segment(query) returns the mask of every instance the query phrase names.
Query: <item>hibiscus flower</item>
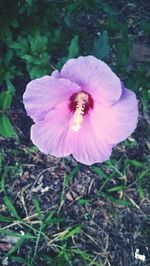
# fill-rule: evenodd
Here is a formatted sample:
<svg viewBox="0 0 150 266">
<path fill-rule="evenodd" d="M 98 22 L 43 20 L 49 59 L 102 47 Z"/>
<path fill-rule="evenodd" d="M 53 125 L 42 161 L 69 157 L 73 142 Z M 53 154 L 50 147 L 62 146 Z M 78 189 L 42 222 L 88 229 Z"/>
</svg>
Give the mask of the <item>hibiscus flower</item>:
<svg viewBox="0 0 150 266">
<path fill-rule="evenodd" d="M 31 126 L 31 140 L 37 146 L 41 152 L 58 157 L 69 156 L 71 153 L 75 159 L 80 162 L 89 165 L 107 160 L 111 157 L 112 148 L 122 141 L 129 137 L 136 127 L 138 119 L 138 105 L 135 93 L 125 88 L 120 80 L 107 64 L 90 55 L 91 56 L 81 56 L 76 59 L 69 59 L 60 71 L 54 71 L 51 76 L 46 76 L 34 80 L 28 83 L 26 90 L 23 96 L 23 100 L 27 113 L 33 120 L 35 124 Z"/>
</svg>

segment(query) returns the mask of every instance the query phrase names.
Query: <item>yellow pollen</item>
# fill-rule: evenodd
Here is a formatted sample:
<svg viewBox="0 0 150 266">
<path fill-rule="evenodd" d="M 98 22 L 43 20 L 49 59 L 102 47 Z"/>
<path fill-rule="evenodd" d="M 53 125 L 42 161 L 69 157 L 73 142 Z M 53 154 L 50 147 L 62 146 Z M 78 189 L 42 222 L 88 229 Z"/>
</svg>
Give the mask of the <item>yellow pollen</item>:
<svg viewBox="0 0 150 266">
<path fill-rule="evenodd" d="M 88 95 L 82 92 L 80 93 L 76 96 L 76 99 L 75 99 L 77 103 L 76 107 L 76 111 L 74 113 L 72 121 L 72 127 L 71 127 L 73 131 L 78 132 L 80 130 L 82 122 L 83 122 L 83 118 L 86 102 L 88 102 Z"/>
</svg>

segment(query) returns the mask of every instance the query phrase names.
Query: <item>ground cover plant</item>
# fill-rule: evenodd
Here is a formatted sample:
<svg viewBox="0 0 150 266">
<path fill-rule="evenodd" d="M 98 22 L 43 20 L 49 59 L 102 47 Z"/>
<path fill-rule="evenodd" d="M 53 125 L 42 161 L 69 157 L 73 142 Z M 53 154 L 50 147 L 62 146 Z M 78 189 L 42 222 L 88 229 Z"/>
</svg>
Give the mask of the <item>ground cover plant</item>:
<svg viewBox="0 0 150 266">
<path fill-rule="evenodd" d="M 120 1 L 85 0 L 73 1 L 28 0 L 0 1 L 0 144 L 0 264 L 11 266 L 21 265 L 84 266 L 150 266 L 150 201 L 149 197 L 150 183 L 149 179 L 150 173 L 150 114 L 149 103 L 150 97 L 149 82 L 150 78 L 149 65 L 149 56 L 150 52 L 149 41 L 150 28 L 149 17 L 149 1 Z M 30 139 L 30 129 L 33 122 L 27 115 L 24 108 L 22 96 L 29 81 L 50 74 L 56 69 L 60 70 L 67 60 L 74 57 L 92 55 L 99 59 L 104 60 L 121 79 L 125 85 L 137 95 L 140 114 L 137 129 L 128 139 L 117 146 L 114 150 L 110 160 L 88 166 L 76 161 L 71 157 L 59 158 L 43 154 L 32 143 Z"/>
</svg>

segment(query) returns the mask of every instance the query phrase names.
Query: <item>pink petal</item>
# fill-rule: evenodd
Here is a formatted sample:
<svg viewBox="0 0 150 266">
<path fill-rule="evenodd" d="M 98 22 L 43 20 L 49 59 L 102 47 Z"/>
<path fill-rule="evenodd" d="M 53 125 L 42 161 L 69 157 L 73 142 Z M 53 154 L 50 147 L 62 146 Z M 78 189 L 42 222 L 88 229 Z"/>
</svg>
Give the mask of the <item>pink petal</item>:
<svg viewBox="0 0 150 266">
<path fill-rule="evenodd" d="M 101 140 L 91 123 L 90 115 L 86 115 L 81 126 L 80 130 L 77 132 L 72 131 L 70 127 L 69 129 L 67 139 L 67 146 L 71 145 L 70 146 L 71 153 L 76 160 L 84 164 L 89 165 L 100 162 L 102 162 L 109 159 L 112 151 L 112 145 L 108 144 L 102 139 Z"/>
<path fill-rule="evenodd" d="M 130 136 L 136 128 L 138 120 L 138 103 L 135 95 L 132 91 L 125 89 L 124 90 L 122 96 L 118 102 L 109 107 L 104 106 L 97 103 L 95 103 L 94 108 L 90 115 L 91 117 L 91 122 L 93 126 L 97 132 L 101 139 L 111 144 L 117 144 Z"/>
<path fill-rule="evenodd" d="M 118 101 L 122 93 L 122 89 L 120 80 L 110 68 L 109 66 L 102 61 L 92 56 L 88 56 L 82 57 L 82 56 L 76 59 L 71 59 L 67 61 L 67 62 L 63 67 L 58 77 L 60 76 L 64 78 L 70 79 L 71 81 L 75 82 L 81 86 L 83 90 L 85 90 L 89 92 L 92 96 L 94 100 L 95 101 L 99 102 L 107 106 L 111 106 L 114 102 Z"/>
<path fill-rule="evenodd" d="M 58 157 L 66 156 L 70 154 L 69 150 L 66 146 L 66 141 L 68 128 L 69 126 L 69 122 L 71 118 L 71 115 L 68 108 L 69 102 L 67 101 L 56 106 L 56 108 L 48 113 L 44 119 L 44 120 L 39 122 L 35 124 L 31 127 L 31 139 L 34 144 L 39 148 L 39 150 L 46 154 L 50 154 L 55 156 Z"/>
<path fill-rule="evenodd" d="M 34 121 L 34 122 L 41 121 L 50 110 L 51 110 L 58 104 L 69 99 L 72 94 L 77 92 L 81 90 L 79 86 L 69 80 L 61 78 L 57 79 L 53 77 L 48 76 L 44 76 L 44 77 L 37 79 L 34 80 L 28 83 L 26 90 L 23 96 L 23 100 L 27 113 Z"/>
<path fill-rule="evenodd" d="M 51 76 L 55 78 L 59 78 L 60 76 L 59 75 L 59 71 L 58 70 L 54 70 L 51 74 Z"/>
<path fill-rule="evenodd" d="M 72 113 L 69 112 L 68 106 L 69 102 L 67 101 L 63 103 L 56 106 L 56 108 L 48 113 L 43 121 L 38 122 L 31 127 L 31 139 L 34 144 L 44 153 L 53 155 L 59 157 L 67 156 L 71 153 L 75 159 L 80 162 L 85 164 L 90 165 L 97 162 L 102 162 L 109 159 L 112 150 L 112 146 L 103 141 L 101 141 L 92 127 L 90 120 L 90 116 L 86 116 L 79 132 L 75 132 L 71 129 L 71 125 Z"/>
</svg>

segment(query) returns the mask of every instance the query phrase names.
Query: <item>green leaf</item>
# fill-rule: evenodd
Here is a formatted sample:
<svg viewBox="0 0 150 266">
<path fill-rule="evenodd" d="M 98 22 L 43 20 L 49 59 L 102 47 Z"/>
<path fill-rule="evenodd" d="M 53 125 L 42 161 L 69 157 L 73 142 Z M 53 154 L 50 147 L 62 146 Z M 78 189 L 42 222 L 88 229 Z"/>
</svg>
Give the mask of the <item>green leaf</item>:
<svg viewBox="0 0 150 266">
<path fill-rule="evenodd" d="M 57 223 L 62 223 L 66 221 L 66 219 L 64 218 L 53 218 L 48 220 L 48 217 L 45 222 L 44 220 L 44 227 L 47 226 L 47 225 L 53 223 L 51 224 L 56 223 L 59 224 Z"/>
<path fill-rule="evenodd" d="M 66 57 L 62 57 L 59 61 L 56 66 L 56 69 L 60 70 L 65 63 L 67 62 L 68 58 Z"/>
<path fill-rule="evenodd" d="M 117 199 L 103 192 L 100 192 L 99 195 L 100 195 L 104 198 L 118 205 L 125 206 L 130 206 L 131 204 L 132 203 L 126 200 L 123 200 Z"/>
<path fill-rule="evenodd" d="M 147 21 L 144 19 L 141 23 L 141 25 L 140 26 L 143 31 L 149 35 L 150 33 L 150 23 L 147 19 Z"/>
<path fill-rule="evenodd" d="M 104 171 L 99 168 L 100 167 L 92 166 L 91 168 L 92 172 L 93 171 L 100 176 L 106 179 L 107 181 L 108 176 L 103 172 Z"/>
<path fill-rule="evenodd" d="M 20 219 L 20 217 L 19 217 L 15 208 L 11 201 L 6 194 L 4 197 L 4 202 L 8 209 L 11 214 L 18 219 Z"/>
<path fill-rule="evenodd" d="M 4 111 L 10 108 L 12 100 L 12 95 L 10 91 L 4 91 L 0 93 L 0 109 Z"/>
<path fill-rule="evenodd" d="M 80 168 L 78 165 L 75 167 L 74 168 L 70 174 L 70 175 L 65 176 L 64 181 L 64 186 L 67 187 L 68 186 L 71 181 L 72 183 L 73 178 L 77 175 L 80 170 Z"/>
<path fill-rule="evenodd" d="M 7 172 L 5 167 L 5 171 L 2 173 L 1 174 L 0 187 L 0 192 L 4 192 L 5 194 L 5 183 Z"/>
<path fill-rule="evenodd" d="M 2 114 L 0 114 L 0 136 L 2 136 L 8 138 L 16 138 L 17 140 L 17 136 L 9 119 L 7 116 L 8 115 Z"/>
<path fill-rule="evenodd" d="M 77 226 L 77 227 L 71 229 L 65 237 L 65 239 L 67 239 L 75 235 L 80 233 L 81 231 L 81 226 Z"/>
<path fill-rule="evenodd" d="M 1 170 L 3 161 L 4 157 L 3 159 L 3 154 L 4 153 L 0 152 L 0 170 Z"/>
<path fill-rule="evenodd" d="M 16 256 L 11 256 L 11 261 L 17 263 L 21 264 L 22 266 L 25 262 L 25 261 L 22 257 Z"/>
<path fill-rule="evenodd" d="M 85 263 L 84 265 L 98 266 L 102 266 L 102 264 L 100 264 L 95 261 L 96 257 L 95 258 L 94 260 L 91 255 L 92 254 L 90 254 L 85 251 L 83 251 L 78 248 L 72 248 L 71 251 L 72 253 L 78 256 L 80 255 L 81 256 Z"/>
<path fill-rule="evenodd" d="M 68 239 L 69 238 L 73 237 L 75 235 L 80 233 L 81 231 L 81 226 L 78 226 L 74 228 L 69 228 L 63 231 L 58 233 L 59 234 L 56 234 L 58 240 L 62 240 L 63 241 Z"/>
<path fill-rule="evenodd" d="M 36 36 L 29 36 L 28 38 L 30 45 L 32 53 L 35 55 L 41 54 L 43 52 L 47 50 L 48 42 L 48 38 L 45 36 L 43 36 L 38 33 L 36 34 L 34 35 Z"/>
<path fill-rule="evenodd" d="M 15 93 L 15 88 L 13 84 L 9 78 L 6 78 L 6 80 L 7 88 L 12 95 L 16 94 Z"/>
<path fill-rule="evenodd" d="M 150 168 L 145 169 L 147 170 L 141 172 L 137 177 L 138 180 L 142 180 L 146 175 L 150 175 Z"/>
<path fill-rule="evenodd" d="M 128 158 L 127 162 L 136 167 L 141 168 L 145 168 L 145 165 L 139 161 L 135 160 L 129 160 Z"/>
<path fill-rule="evenodd" d="M 69 44 L 68 55 L 66 56 L 61 58 L 58 63 L 57 62 L 56 68 L 60 70 L 62 67 L 67 61 L 69 59 L 77 57 L 79 53 L 79 46 L 78 44 L 79 38 L 77 34 L 71 41 L 70 46 Z"/>
<path fill-rule="evenodd" d="M 76 58 L 74 57 L 78 56 L 79 52 L 79 45 L 78 44 L 79 38 L 77 34 L 71 41 L 69 48 L 68 59 L 72 58 Z"/>
<path fill-rule="evenodd" d="M 43 222 L 44 222 L 44 227 L 51 223 L 59 223 L 67 221 L 66 220 L 66 218 L 57 217 L 59 218 L 55 217 L 53 217 L 55 213 L 54 211 L 52 212 L 47 216 Z"/>
<path fill-rule="evenodd" d="M 20 57 L 25 54 L 29 52 L 30 48 L 29 45 L 28 40 L 27 38 L 23 38 L 23 37 L 19 35 L 17 42 L 14 42 L 10 43 L 9 47 L 15 50 L 16 54 Z"/>
<path fill-rule="evenodd" d="M 42 220 L 42 215 L 41 210 L 38 199 L 36 198 L 33 199 L 33 200 L 36 210 L 36 211 L 38 214 L 39 219 Z"/>
<path fill-rule="evenodd" d="M 30 77 L 31 79 L 35 79 L 41 77 L 45 75 L 47 75 L 48 72 L 47 67 L 43 66 L 45 67 L 41 66 L 41 67 L 37 65 L 29 64 L 27 66 L 28 73 L 29 71 Z"/>
<path fill-rule="evenodd" d="M 125 30 L 126 28 L 127 30 L 127 26 L 128 25 L 124 24 L 119 23 L 119 22 L 116 16 L 112 16 L 108 17 L 108 18 L 106 22 L 105 27 L 109 32 L 117 33 L 115 32 L 121 32 Z"/>
<path fill-rule="evenodd" d="M 109 192 L 115 192 L 122 191 L 126 188 L 123 186 L 114 186 L 116 187 L 112 187 L 106 190 Z"/>
<path fill-rule="evenodd" d="M 9 222 L 13 222 L 14 220 L 14 218 L 10 217 L 0 216 L 0 222 L 9 223 Z"/>
<path fill-rule="evenodd" d="M 43 260 L 48 264 L 45 265 L 52 265 L 50 263 L 52 262 L 52 258 L 49 256 L 44 254 L 43 256 Z"/>
<path fill-rule="evenodd" d="M 113 8 L 115 7 L 112 8 L 112 5 L 111 5 L 107 3 L 105 2 L 107 1 L 96 0 L 96 2 L 100 4 L 103 10 L 107 15 L 112 16 L 116 16 L 117 15 L 117 11 Z"/>
<path fill-rule="evenodd" d="M 150 94 L 150 90 L 142 90 L 141 92 L 142 96 L 141 94 L 141 100 L 143 109 L 143 113 L 146 118 L 149 108 L 149 104 Z"/>
<path fill-rule="evenodd" d="M 89 199 L 79 199 L 78 202 L 79 205 L 83 206 L 89 203 L 90 203 L 91 200 Z"/>
<path fill-rule="evenodd" d="M 35 239 L 38 238 L 33 235 L 29 233 L 25 233 L 27 234 L 21 235 L 21 234 L 9 229 L 6 229 L 0 228 L 0 234 L 5 234 L 6 235 L 15 237 L 15 236 L 19 238 L 23 238 L 29 240 L 27 239 L 37 240 Z"/>
<path fill-rule="evenodd" d="M 137 191 L 139 194 L 140 198 L 144 199 L 145 193 L 144 189 L 143 184 L 145 184 L 145 180 L 143 179 L 147 176 L 148 178 L 150 175 L 150 168 L 145 169 L 147 170 L 141 172 L 140 170 L 140 172 L 137 176 L 136 174 L 136 181 Z"/>
<path fill-rule="evenodd" d="M 10 249 L 8 253 L 8 257 L 9 256 L 14 253 L 18 250 L 19 250 L 19 249 L 25 240 L 25 239 L 22 235 L 22 238 L 21 236 L 19 240 L 18 238 L 18 240 L 15 245 L 15 246 Z"/>
<path fill-rule="evenodd" d="M 109 53 L 109 44 L 108 35 L 107 31 L 103 31 L 100 35 L 100 36 L 97 37 L 94 42 L 94 45 L 92 54 L 98 58 L 101 59 L 107 58 Z"/>
</svg>

